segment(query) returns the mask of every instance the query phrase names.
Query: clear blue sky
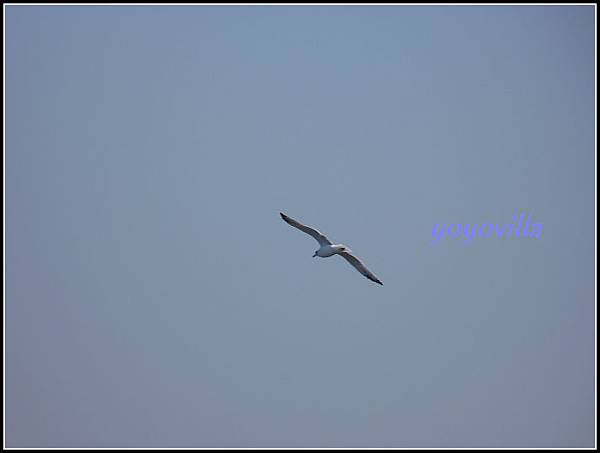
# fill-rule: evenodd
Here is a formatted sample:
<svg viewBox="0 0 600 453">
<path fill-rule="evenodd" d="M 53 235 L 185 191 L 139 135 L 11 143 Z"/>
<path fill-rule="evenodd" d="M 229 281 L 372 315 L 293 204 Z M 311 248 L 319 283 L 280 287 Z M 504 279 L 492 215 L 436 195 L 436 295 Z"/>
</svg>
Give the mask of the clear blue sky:
<svg viewBox="0 0 600 453">
<path fill-rule="evenodd" d="M 45 447 L 171 446 L 306 447 L 591 447 L 595 440 L 595 110 L 595 7 L 9 7 L 5 7 L 6 317 L 6 445 Z M 506 222 L 522 211 L 544 226 L 541 238 L 477 239 L 467 246 L 457 240 L 430 244 L 435 223 Z M 379 287 L 361 276 L 341 258 L 311 259 L 317 242 L 281 221 L 281 210 L 351 247 L 386 284 Z"/>
</svg>

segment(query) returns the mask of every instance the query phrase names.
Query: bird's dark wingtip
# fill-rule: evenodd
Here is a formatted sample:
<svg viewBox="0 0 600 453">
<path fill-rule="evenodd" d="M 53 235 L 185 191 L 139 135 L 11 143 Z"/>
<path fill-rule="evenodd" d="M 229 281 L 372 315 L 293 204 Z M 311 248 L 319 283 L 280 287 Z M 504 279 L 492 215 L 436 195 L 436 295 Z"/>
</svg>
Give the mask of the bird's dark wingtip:
<svg viewBox="0 0 600 453">
<path fill-rule="evenodd" d="M 368 279 L 383 286 L 383 284 L 378 278 L 370 276 L 367 276 Z"/>
</svg>

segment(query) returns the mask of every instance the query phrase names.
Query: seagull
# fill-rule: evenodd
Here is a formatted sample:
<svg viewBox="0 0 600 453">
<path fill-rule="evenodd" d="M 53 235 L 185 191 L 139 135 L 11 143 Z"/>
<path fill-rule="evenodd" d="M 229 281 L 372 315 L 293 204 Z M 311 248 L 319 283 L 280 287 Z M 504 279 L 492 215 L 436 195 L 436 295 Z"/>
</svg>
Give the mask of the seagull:
<svg viewBox="0 0 600 453">
<path fill-rule="evenodd" d="M 336 245 L 331 242 L 326 236 L 314 228 L 301 223 L 280 212 L 280 214 L 283 220 L 292 226 L 312 236 L 319 243 L 320 247 L 313 256 L 313 258 L 317 256 L 323 258 L 329 257 L 337 254 L 343 257 L 363 275 L 372 281 L 382 285 L 384 284 L 371 272 L 367 268 L 357 257 L 353 255 L 351 250 L 342 244 Z"/>
</svg>

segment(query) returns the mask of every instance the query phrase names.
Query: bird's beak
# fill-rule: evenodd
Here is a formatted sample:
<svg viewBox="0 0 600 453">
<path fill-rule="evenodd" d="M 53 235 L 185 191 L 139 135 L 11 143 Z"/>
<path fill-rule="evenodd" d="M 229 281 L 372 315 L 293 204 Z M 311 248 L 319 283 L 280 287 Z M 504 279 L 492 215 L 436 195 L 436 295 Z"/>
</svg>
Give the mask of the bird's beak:
<svg viewBox="0 0 600 453">
<path fill-rule="evenodd" d="M 312 257 L 313 257 L 313 258 L 317 256 L 317 255 L 316 251 Z"/>
</svg>

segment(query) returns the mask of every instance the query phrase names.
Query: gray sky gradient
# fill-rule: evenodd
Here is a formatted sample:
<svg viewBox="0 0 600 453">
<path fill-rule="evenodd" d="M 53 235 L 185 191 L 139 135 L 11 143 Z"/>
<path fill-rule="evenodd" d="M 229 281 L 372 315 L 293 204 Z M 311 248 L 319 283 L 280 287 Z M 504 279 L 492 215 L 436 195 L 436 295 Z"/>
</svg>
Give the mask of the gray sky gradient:
<svg viewBox="0 0 600 453">
<path fill-rule="evenodd" d="M 10 7 L 5 8 L 6 208 L 6 445 L 13 447 L 203 446 L 262 447 L 591 447 L 595 441 L 595 116 L 594 7 Z M 477 238 L 469 245 L 447 238 L 432 246 L 431 229 L 437 223 L 505 223 L 522 211 L 544 226 L 541 238 Z M 348 244 L 385 283 L 383 288 L 365 279 L 341 258 L 311 259 L 317 242 L 281 221 L 279 210 L 320 229 L 334 241 Z"/>
</svg>

